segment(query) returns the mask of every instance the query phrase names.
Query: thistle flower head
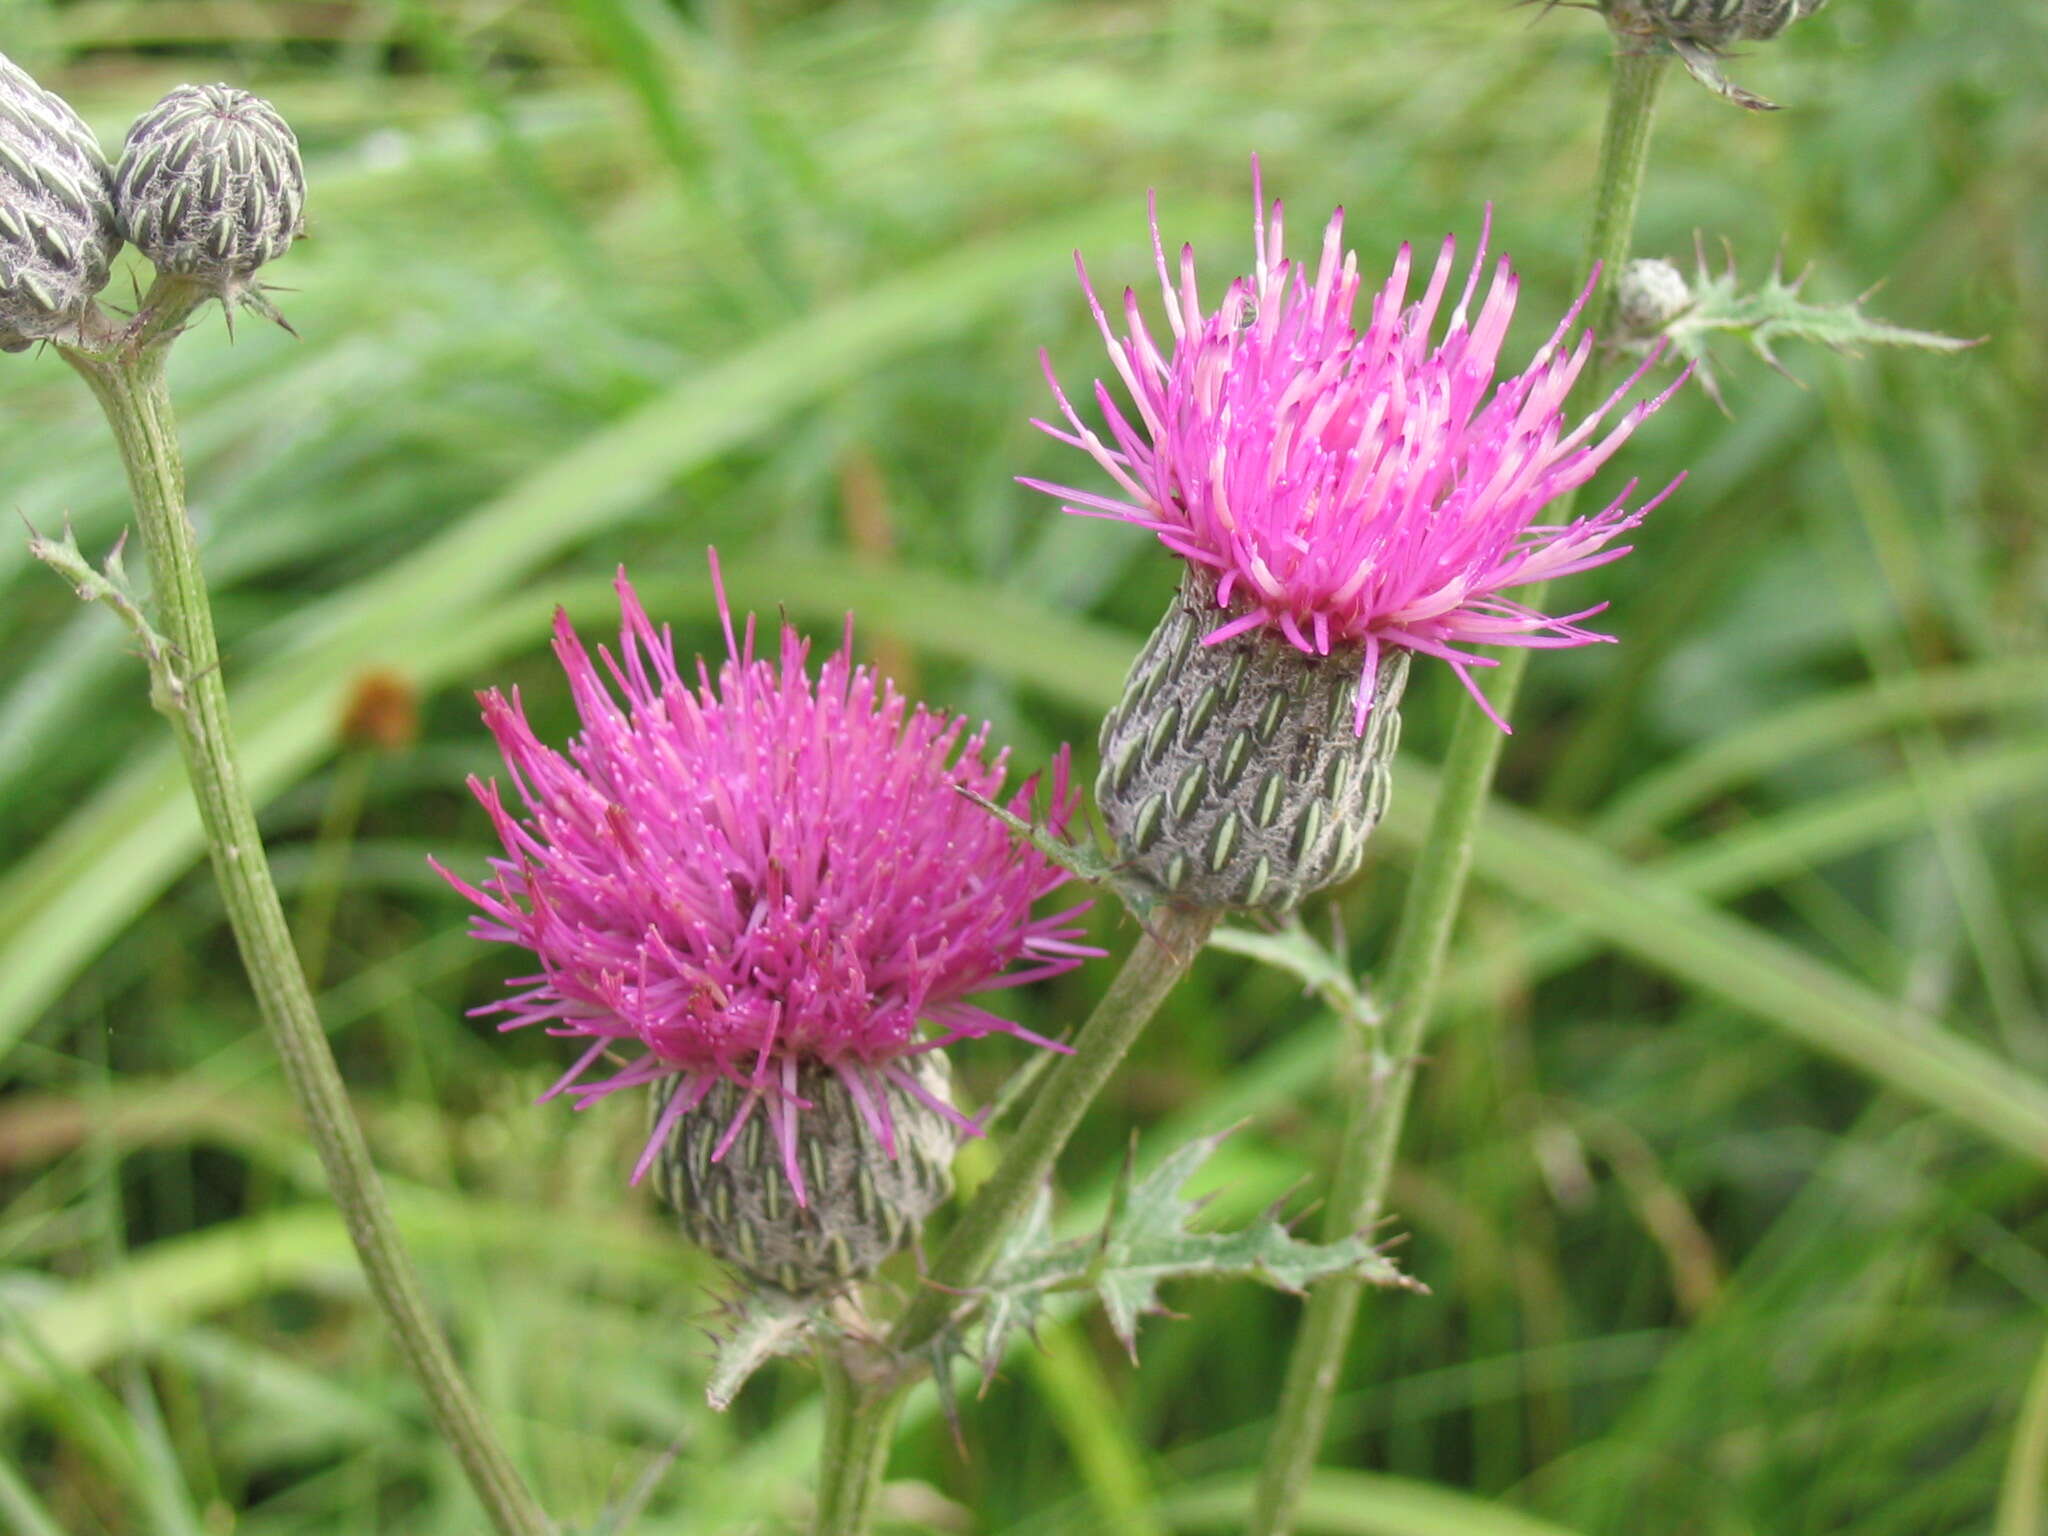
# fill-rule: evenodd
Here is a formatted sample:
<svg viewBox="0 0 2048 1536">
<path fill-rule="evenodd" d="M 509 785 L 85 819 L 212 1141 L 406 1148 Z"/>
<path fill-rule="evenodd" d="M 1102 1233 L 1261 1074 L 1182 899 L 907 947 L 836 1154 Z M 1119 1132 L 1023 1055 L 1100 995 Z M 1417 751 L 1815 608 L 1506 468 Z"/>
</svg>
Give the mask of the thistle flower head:
<svg viewBox="0 0 2048 1536">
<path fill-rule="evenodd" d="M 652 624 L 622 571 L 617 583 L 623 618 L 618 648 L 591 654 L 561 614 L 554 640 L 583 728 L 561 753 L 536 738 L 516 694 L 484 693 L 484 717 L 504 754 L 517 800 L 511 805 L 495 783 L 471 781 L 506 850 L 481 886 L 441 872 L 478 907 L 474 935 L 532 949 L 541 967 L 480 1013 L 502 1014 L 505 1029 L 539 1024 L 584 1046 L 555 1088 L 583 1105 L 628 1088 L 654 1086 L 663 1104 L 633 1178 L 644 1175 L 684 1117 L 714 1110 L 722 1121 L 704 1156 L 717 1160 L 747 1131 L 754 1144 L 763 1129 L 799 1206 L 809 1197 L 800 1145 L 813 1104 L 799 1081 L 828 1072 L 887 1157 L 897 1152 L 891 1101 L 906 1096 L 966 1130 L 971 1123 L 932 1092 L 911 1059 L 958 1039 L 1000 1031 L 1038 1038 L 967 998 L 1056 974 L 1080 963 L 1076 908 L 1036 918 L 1030 908 L 1065 876 L 967 797 L 1000 795 L 1007 753 L 989 751 L 987 733 L 915 705 L 851 656 L 851 631 L 812 679 L 806 642 L 785 624 L 774 655 L 758 655 L 752 618 L 737 638 L 719 586 L 728 655 L 719 668 L 679 669 L 669 629 Z M 1063 750 L 1052 769 L 1050 824 L 1062 828 L 1076 807 Z M 1027 781 L 1008 804 L 1028 815 L 1036 781 Z"/>
<path fill-rule="evenodd" d="M 293 131 L 270 103 L 233 85 L 185 85 L 173 89 L 130 127 L 115 174 L 115 196 L 123 233 L 159 270 L 201 281 L 226 300 L 258 301 L 248 281 L 260 266 L 286 253 L 302 231 L 305 190 L 299 147 Z"/>
<path fill-rule="evenodd" d="M 19 351 L 36 341 L 76 331 L 92 297 L 104 286 L 121 241 L 113 207 L 110 172 L 97 139 L 71 106 L 0 54 L 0 350 Z"/>
<path fill-rule="evenodd" d="M 1612 638 L 1581 627 L 1598 608 L 1552 617 L 1512 599 L 1514 589 L 1592 568 L 1628 553 L 1615 541 L 1663 498 L 1630 508 L 1633 483 L 1603 509 L 1563 524 L 1540 521 L 1545 506 L 1587 482 L 1662 398 L 1636 405 L 1600 434 L 1636 377 L 1576 427 L 1567 425 L 1564 402 L 1591 356 L 1591 336 L 1567 343 L 1591 285 L 1522 373 L 1496 379 L 1519 284 L 1505 257 L 1486 275 L 1486 233 L 1439 338 L 1434 334 L 1452 285 L 1456 242 L 1447 239 L 1419 297 L 1411 299 L 1412 251 L 1403 245 L 1385 282 L 1359 313 L 1362 282 L 1355 255 L 1342 249 L 1342 209 L 1329 220 L 1316 267 L 1286 258 L 1281 204 L 1266 210 L 1254 160 L 1255 270 L 1232 282 L 1213 311 L 1201 306 L 1191 248 L 1170 268 L 1152 210 L 1153 245 L 1170 334 L 1162 348 L 1127 290 L 1119 335 L 1081 267 L 1082 283 L 1136 420 L 1098 379 L 1095 392 L 1109 441 L 1085 424 L 1046 363 L 1046 374 L 1065 424 L 1036 423 L 1053 437 L 1089 452 L 1115 484 L 1110 494 L 1030 479 L 1023 483 L 1062 499 L 1068 512 L 1135 523 L 1204 574 L 1218 621 L 1206 644 L 1261 629 L 1308 657 L 1355 645 L 1363 657 L 1354 725 L 1362 734 L 1382 653 L 1392 646 L 1446 660 L 1497 722 L 1471 674 L 1498 661 L 1470 650 L 1473 645 L 1573 646 Z"/>
</svg>

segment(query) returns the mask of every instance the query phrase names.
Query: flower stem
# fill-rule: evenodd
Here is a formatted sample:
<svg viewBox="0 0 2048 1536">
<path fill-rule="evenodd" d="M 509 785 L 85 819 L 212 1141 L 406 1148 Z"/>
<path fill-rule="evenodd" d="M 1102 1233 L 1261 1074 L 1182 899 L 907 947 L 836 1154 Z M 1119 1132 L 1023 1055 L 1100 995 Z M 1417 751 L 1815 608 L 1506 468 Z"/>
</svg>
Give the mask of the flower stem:
<svg viewBox="0 0 2048 1536">
<path fill-rule="evenodd" d="M 1618 47 L 1601 147 L 1594 206 L 1588 237 L 1588 265 L 1600 264 L 1600 284 L 1587 321 L 1596 336 L 1605 335 L 1612 327 L 1617 299 L 1617 280 L 1630 255 L 1640 195 L 1646 173 L 1658 93 L 1669 65 L 1669 55 Z"/>
<path fill-rule="evenodd" d="M 918 1376 L 915 1365 L 945 1330 L 968 1292 L 981 1282 L 1008 1232 L 1023 1213 L 1087 1110 L 1171 990 L 1185 974 L 1221 915 L 1215 912 L 1162 906 L 1153 912 L 1135 948 L 1073 1042 L 1073 1049 L 1046 1073 L 997 1168 L 976 1194 L 932 1262 L 925 1284 L 897 1322 L 885 1348 L 898 1367 L 890 1377 L 868 1385 L 848 1378 L 844 1362 L 828 1356 L 825 1361 L 825 1425 L 820 1470 L 818 1536 L 863 1536 L 900 1402 Z"/>
<path fill-rule="evenodd" d="M 864 1381 L 837 1350 L 828 1346 L 820 1349 L 826 1428 L 820 1459 L 820 1478 L 813 1536 L 862 1536 L 871 1524 L 903 1391 L 884 1382 Z"/>
<path fill-rule="evenodd" d="M 1473 844 L 1506 737 L 1479 710 L 1466 708 L 1459 716 L 1445 762 L 1441 790 L 1405 899 L 1381 989 L 1385 1010 L 1379 1040 L 1351 1039 L 1353 1052 L 1364 1059 L 1364 1091 L 1354 1099 L 1339 1154 L 1324 1225 L 1331 1240 L 1371 1228 L 1381 1219 L 1420 1050 L 1434 1007 L 1446 953 L 1469 871 Z M 1329 1411 L 1365 1285 L 1340 1276 L 1314 1286 L 1294 1346 L 1254 1498 L 1250 1536 L 1287 1536 L 1325 1435 Z M 1656 94 L 1667 60 L 1625 50 L 1618 53 L 1602 147 L 1589 246 L 1603 274 L 1592 310 L 1596 327 L 1611 316 L 1613 280 L 1626 258 L 1648 153 Z M 1504 717 L 1512 709 L 1529 652 L 1510 648 L 1488 679 L 1488 696 Z"/>
<path fill-rule="evenodd" d="M 185 500 L 182 461 L 164 375 L 165 354 L 193 297 L 153 293 L 148 328 L 102 349 L 61 348 L 98 398 L 116 438 L 153 576 L 155 607 L 167 649 L 153 660 L 153 696 L 172 720 L 203 825 L 210 860 L 247 974 L 369 1283 L 427 1397 L 435 1424 L 453 1449 L 500 1536 L 547 1536 L 552 1527 L 492 1432 L 453 1359 L 402 1243 L 300 967 L 239 770 L 209 601 Z"/>
<path fill-rule="evenodd" d="M 1184 975 L 1221 916 L 1216 911 L 1170 907 L 1156 908 L 1132 953 L 1073 1042 L 1072 1054 L 1064 1055 L 1047 1074 L 996 1169 L 975 1196 L 932 1263 L 926 1283 L 893 1330 L 890 1346 L 901 1356 L 914 1356 L 939 1335 L 965 1292 L 980 1283 L 1008 1231 L 1025 1210 L 1087 1110 L 1166 997 Z"/>
</svg>

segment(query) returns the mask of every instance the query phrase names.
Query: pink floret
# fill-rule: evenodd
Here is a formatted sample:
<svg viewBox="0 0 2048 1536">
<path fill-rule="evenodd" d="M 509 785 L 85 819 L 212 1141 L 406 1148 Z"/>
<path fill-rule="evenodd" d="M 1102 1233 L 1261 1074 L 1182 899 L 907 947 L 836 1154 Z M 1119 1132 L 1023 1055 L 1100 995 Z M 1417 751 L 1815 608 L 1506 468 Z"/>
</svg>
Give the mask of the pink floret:
<svg viewBox="0 0 2048 1536">
<path fill-rule="evenodd" d="M 1055 438 L 1090 453 L 1115 485 L 1109 495 L 1031 479 L 1022 483 L 1062 499 L 1068 513 L 1133 522 L 1212 579 L 1217 608 L 1241 610 L 1205 637 L 1213 644 L 1261 626 L 1309 655 L 1356 643 L 1365 655 L 1357 725 L 1362 731 L 1381 648 L 1394 645 L 1444 659 L 1496 721 L 1470 670 L 1498 662 L 1464 648 L 1475 645 L 1566 647 L 1612 639 L 1580 625 L 1605 605 L 1553 618 L 1504 595 L 1514 588 L 1587 570 L 1628 553 L 1616 543 L 1679 483 L 1632 510 L 1633 480 L 1602 510 L 1559 525 L 1537 522 L 1545 506 L 1586 483 L 1668 393 L 1633 405 L 1600 436 L 1595 433 L 1640 380 L 1642 369 L 1570 431 L 1563 408 L 1593 349 L 1590 333 L 1566 346 L 1591 284 L 1522 373 L 1495 383 L 1519 282 L 1503 256 L 1479 296 L 1486 265 L 1487 230 L 1439 342 L 1430 338 L 1451 283 L 1456 242 L 1446 239 L 1420 299 L 1409 303 L 1412 251 L 1404 244 L 1360 329 L 1357 256 L 1341 249 L 1342 209 L 1329 220 L 1315 270 L 1284 257 L 1281 203 L 1267 213 L 1254 159 L 1255 267 L 1207 314 L 1198 299 L 1192 249 L 1170 270 L 1153 202 L 1150 223 L 1172 347 L 1163 352 L 1127 289 L 1119 336 L 1081 266 L 1081 281 L 1136 421 L 1100 380 L 1093 392 L 1110 440 L 1089 429 L 1046 363 L 1046 375 L 1065 425 L 1034 423 Z"/>
<path fill-rule="evenodd" d="M 851 629 L 812 682 L 806 641 L 784 624 L 776 657 L 756 656 L 753 618 L 736 638 L 721 583 L 717 594 L 729 655 L 714 677 L 700 659 L 689 681 L 678 670 L 670 631 L 649 621 L 622 569 L 616 581 L 623 616 L 619 647 L 591 654 L 559 611 L 553 640 L 584 729 L 561 754 L 535 737 L 516 693 L 480 695 L 485 720 L 502 750 L 519 804 L 509 807 L 496 782 L 469 781 L 506 850 L 480 886 L 440 870 L 478 908 L 474 936 L 531 949 L 541 968 L 479 1013 L 503 1015 L 504 1030 L 540 1024 L 585 1046 L 547 1097 L 566 1092 L 582 1106 L 622 1089 L 681 1079 L 633 1174 L 642 1178 L 675 1124 L 723 1080 L 746 1091 L 721 1140 L 728 1146 L 757 1107 L 768 1119 L 799 1200 L 805 1193 L 795 1149 L 805 1103 L 796 1091 L 798 1066 L 812 1061 L 836 1072 L 888 1151 L 895 1149 L 884 1084 L 892 1084 L 972 1130 L 954 1107 L 931 1101 L 903 1057 L 998 1031 L 1049 1045 L 1017 1024 L 964 1001 L 970 995 L 1058 975 L 1092 954 L 1074 922 L 1086 904 L 1034 918 L 1032 906 L 1066 875 L 961 792 L 998 799 L 1007 752 L 988 753 L 986 732 L 915 705 L 851 656 Z M 1048 826 L 1063 830 L 1079 802 L 1064 747 L 1053 762 Z M 1014 814 L 1029 815 L 1035 777 L 1007 801 Z"/>
</svg>

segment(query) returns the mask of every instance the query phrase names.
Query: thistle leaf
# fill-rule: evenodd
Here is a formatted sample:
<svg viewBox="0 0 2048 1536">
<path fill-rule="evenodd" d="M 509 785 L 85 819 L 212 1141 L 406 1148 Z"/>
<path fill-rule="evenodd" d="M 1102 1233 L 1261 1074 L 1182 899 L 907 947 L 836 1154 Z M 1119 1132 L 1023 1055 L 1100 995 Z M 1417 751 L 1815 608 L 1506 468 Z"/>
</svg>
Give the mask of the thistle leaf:
<svg viewBox="0 0 2048 1536">
<path fill-rule="evenodd" d="M 1750 111 L 1778 111 L 1780 105 L 1733 82 L 1721 68 L 1723 55 L 1715 48 L 1691 41 L 1673 38 L 1668 44 L 1692 78 L 1710 91 L 1737 106 Z"/>
<path fill-rule="evenodd" d="M 1036 1318 L 1043 1296 L 1057 1290 L 1091 1289 L 1101 1301 L 1118 1336 L 1135 1358 L 1137 1324 L 1147 1314 L 1162 1311 L 1157 1295 L 1163 1282 L 1187 1278 L 1251 1279 L 1295 1293 L 1318 1280 L 1346 1273 L 1375 1284 L 1421 1291 L 1427 1289 L 1403 1274 L 1362 1235 L 1327 1244 L 1296 1239 L 1272 1210 L 1244 1229 L 1225 1233 L 1200 1232 L 1190 1226 L 1205 1201 L 1184 1199 L 1180 1193 L 1229 1133 L 1229 1129 L 1181 1147 L 1141 1180 L 1127 1164 L 1103 1227 L 1095 1234 L 1058 1243 L 1016 1243 L 992 1270 L 987 1284 L 981 1354 L 985 1369 L 1000 1356 L 1014 1332 Z M 1034 1210 L 1037 1232 L 1045 1228 Z"/>
<path fill-rule="evenodd" d="M 1731 252 L 1722 271 L 1713 271 L 1701 245 L 1690 303 L 1654 335 L 1630 340 L 1630 350 L 1645 351 L 1659 335 L 1695 369 L 1696 377 L 1716 403 L 1727 409 L 1713 370 L 1712 341 L 1719 334 L 1738 334 L 1771 367 L 1793 378 L 1778 358 L 1776 344 L 1787 339 L 1812 342 L 1851 356 L 1868 346 L 1908 347 L 1926 351 L 1955 352 L 1978 345 L 1978 341 L 1898 326 L 1865 314 L 1862 306 L 1869 293 L 1839 304 L 1813 304 L 1802 296 L 1811 268 L 1788 280 L 1778 265 L 1756 291 L 1743 291 Z"/>
<path fill-rule="evenodd" d="M 1015 1284 L 992 1290 L 982 1305 L 983 1328 L 978 1354 L 984 1394 L 992 1382 L 1012 1337 L 1020 1331 L 1034 1338 L 1046 1289 Z M 1006 1237 L 992 1271 L 996 1275 L 1029 1272 L 1028 1256 L 1051 1247 L 1052 1194 L 1049 1184 L 1041 1187 L 1024 1217 Z"/>
<path fill-rule="evenodd" d="M 1133 886 L 1121 876 L 1117 865 L 1103 856 L 1091 842 L 1071 842 L 964 786 L 954 785 L 955 791 L 993 816 L 1018 837 L 1079 880 L 1114 890 L 1133 911 L 1141 912 L 1151 905 L 1151 896 Z"/>
<path fill-rule="evenodd" d="M 820 1303 L 765 1289 L 751 1290 L 736 1303 L 736 1318 L 729 1331 L 716 1336 L 717 1354 L 706 1387 L 706 1397 L 712 1409 L 722 1412 L 728 1409 L 750 1377 L 773 1359 L 802 1353 L 814 1327 L 820 1322 Z"/>
<path fill-rule="evenodd" d="M 185 708 L 186 684 L 177 650 L 168 639 L 152 627 L 127 577 L 123 556 L 127 534 L 123 533 L 97 571 L 85 557 L 67 518 L 62 540 L 52 539 L 29 527 L 28 552 L 68 582 L 82 602 L 103 602 L 129 628 L 151 673 L 151 705 L 175 719 Z"/>
</svg>

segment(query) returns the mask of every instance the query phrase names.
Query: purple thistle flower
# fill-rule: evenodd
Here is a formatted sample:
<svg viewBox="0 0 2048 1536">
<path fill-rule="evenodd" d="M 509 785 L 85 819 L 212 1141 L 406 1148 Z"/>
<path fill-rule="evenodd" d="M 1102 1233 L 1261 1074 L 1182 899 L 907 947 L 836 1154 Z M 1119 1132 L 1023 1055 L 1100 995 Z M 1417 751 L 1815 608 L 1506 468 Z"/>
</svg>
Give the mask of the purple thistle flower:
<svg viewBox="0 0 2048 1536">
<path fill-rule="evenodd" d="M 1553 618 L 1505 595 L 1514 588 L 1591 569 L 1629 552 L 1611 541 L 1641 521 L 1679 482 L 1631 512 L 1633 481 L 1604 509 L 1561 525 L 1537 521 L 1547 504 L 1586 483 L 1669 392 L 1631 407 L 1602 437 L 1595 431 L 1642 377 L 1640 369 L 1595 412 L 1567 432 L 1563 407 L 1592 352 L 1591 334 L 1564 345 L 1592 290 L 1590 283 L 1522 374 L 1494 382 L 1519 283 L 1502 256 L 1475 314 L 1492 215 L 1441 342 L 1430 338 L 1451 281 L 1456 241 L 1447 238 L 1421 299 L 1409 304 L 1412 250 L 1404 244 L 1360 331 L 1356 309 L 1362 285 L 1355 254 L 1341 250 L 1342 208 L 1329 220 L 1316 270 L 1284 257 L 1282 204 L 1267 215 L 1255 157 L 1255 272 L 1232 283 L 1213 314 L 1200 307 L 1191 248 L 1183 247 L 1178 277 L 1168 267 L 1153 198 L 1150 228 L 1173 346 L 1163 353 L 1126 290 L 1123 337 L 1116 334 L 1077 254 L 1083 289 L 1138 418 L 1134 425 L 1099 379 L 1094 392 L 1114 446 L 1085 425 L 1045 359 L 1045 373 L 1067 427 L 1035 422 L 1052 437 L 1087 451 L 1110 475 L 1120 495 L 1027 479 L 1022 483 L 1062 499 L 1069 513 L 1122 520 L 1147 529 L 1204 576 L 1224 620 L 1202 637 L 1211 646 L 1262 628 L 1309 657 L 1354 644 L 1364 653 L 1353 727 L 1363 733 L 1383 650 L 1393 646 L 1446 660 L 1493 720 L 1507 729 L 1474 681 L 1471 669 L 1499 663 L 1465 648 L 1481 644 L 1560 648 L 1613 639 L 1581 626 L 1605 604 Z"/>
<path fill-rule="evenodd" d="M 721 1158 L 759 1111 L 800 1206 L 807 1196 L 798 1150 L 803 1111 L 815 1107 L 797 1091 L 800 1070 L 831 1074 L 891 1159 L 897 1142 L 888 1099 L 905 1096 L 971 1133 L 974 1124 L 922 1083 L 909 1058 L 963 1038 L 1001 1032 L 1060 1049 L 966 998 L 1063 973 L 1089 954 L 1073 921 L 1087 904 L 1035 918 L 1030 907 L 1066 876 L 960 791 L 994 800 L 1002 790 L 1007 752 L 987 753 L 987 733 L 915 705 L 851 656 L 852 627 L 812 682 L 806 641 L 784 624 L 777 657 L 756 656 L 753 618 L 737 639 L 714 555 L 711 568 L 729 653 L 715 677 L 700 658 L 690 682 L 678 669 L 669 628 L 655 628 L 620 570 L 621 642 L 592 656 L 559 610 L 553 639 L 584 728 L 562 754 L 535 737 L 516 692 L 479 695 L 525 811 L 509 809 L 496 783 L 469 780 L 506 849 L 481 887 L 435 867 L 479 908 L 474 936 L 533 950 L 541 972 L 512 981 L 510 996 L 476 1011 L 588 1043 L 547 1097 L 567 1092 L 580 1107 L 625 1089 L 654 1084 L 666 1098 L 632 1178 L 644 1176 L 680 1120 L 725 1083 L 719 1102 L 736 1102 L 711 1156 Z M 1064 747 L 1053 762 L 1049 826 L 1062 830 L 1077 806 Z M 1038 780 L 1030 779 L 1007 803 L 1027 816 Z"/>
</svg>

